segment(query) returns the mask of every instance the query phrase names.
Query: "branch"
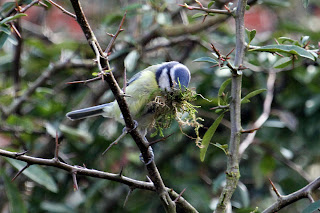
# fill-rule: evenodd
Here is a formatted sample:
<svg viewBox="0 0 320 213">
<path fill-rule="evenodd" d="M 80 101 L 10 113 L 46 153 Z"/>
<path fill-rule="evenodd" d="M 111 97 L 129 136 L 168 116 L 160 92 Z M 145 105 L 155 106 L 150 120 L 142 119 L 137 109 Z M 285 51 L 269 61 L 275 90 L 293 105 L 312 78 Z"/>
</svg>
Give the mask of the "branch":
<svg viewBox="0 0 320 213">
<path fill-rule="evenodd" d="M 273 213 L 277 212 L 281 209 L 301 199 L 308 198 L 308 200 L 312 192 L 316 191 L 320 186 L 320 178 L 317 178 L 317 179 L 307 185 L 303 188 L 295 192 L 285 196 L 281 195 L 276 202 L 262 212 L 263 213 Z"/>
<path fill-rule="evenodd" d="M 186 4 L 182 5 L 181 4 L 178 6 L 184 7 L 190 10 L 198 10 L 203 11 L 207 13 L 223 14 L 228 15 L 232 15 L 232 12 L 228 10 L 214 9 L 212 9 L 206 8 L 202 6 L 203 7 L 199 6 L 201 7 L 190 6 L 185 3 Z"/>
<path fill-rule="evenodd" d="M 128 185 L 129 186 L 141 189 L 155 191 L 155 187 L 154 187 L 153 183 L 142 181 L 140 181 L 126 177 L 122 175 L 111 173 L 99 171 L 100 170 L 89 169 L 82 167 L 70 165 L 66 163 L 59 161 L 58 161 L 54 158 L 50 159 L 46 159 L 28 156 L 26 155 L 20 155 L 20 154 L 16 152 L 12 152 L 1 149 L 0 150 L 0 155 L 3 156 L 18 160 L 24 161 L 25 162 L 29 165 L 33 165 L 34 164 L 55 167 L 64 170 L 71 173 L 76 171 L 76 174 L 81 175 L 93 177 L 103 179 L 111 180 Z"/>
<path fill-rule="evenodd" d="M 27 101 L 30 96 L 35 92 L 37 88 L 41 86 L 53 75 L 59 71 L 67 68 L 71 68 L 84 67 L 82 66 L 88 67 L 88 63 L 82 63 L 70 61 L 70 58 L 54 63 L 51 63 L 46 70 L 45 69 L 42 73 L 30 86 L 21 96 L 14 100 L 12 104 L 7 108 L 9 109 L 3 109 L 4 113 L 4 117 L 6 117 L 13 113 L 15 113 L 21 106 L 25 101 Z M 95 65 L 92 62 L 91 66 Z"/>
<path fill-rule="evenodd" d="M 150 154 L 148 150 L 148 145 L 143 138 L 139 133 L 135 127 L 135 123 L 130 113 L 128 105 L 126 102 L 121 90 L 112 73 L 113 72 L 107 72 L 104 77 L 113 93 L 118 104 L 124 119 L 127 129 L 131 131 L 129 133 L 136 143 L 136 144 L 140 150 L 144 160 L 146 163 L 151 158 Z M 109 62 L 105 54 L 102 50 L 83 12 L 79 0 L 70 0 L 76 14 L 78 22 L 84 33 L 86 37 L 88 42 L 96 54 L 98 53 L 100 54 L 95 56 L 100 57 L 100 62 L 99 66 L 104 70 L 111 70 L 110 67 Z M 168 193 L 158 170 L 153 160 L 150 164 L 146 165 L 147 170 L 156 190 L 164 207 L 167 212 L 176 212 L 175 207 L 175 203 L 171 199 Z"/>
<path fill-rule="evenodd" d="M 241 133 L 241 89 L 242 77 L 241 72 L 232 72 L 231 98 L 230 106 L 231 132 L 227 157 L 226 184 L 220 196 L 216 211 L 218 213 L 227 211 L 225 210 L 237 186 L 240 177 L 239 166 L 239 148 Z M 243 63 L 244 53 L 245 48 L 244 31 L 244 18 L 245 8 L 247 4 L 247 0 L 239 0 L 238 3 L 235 16 L 236 30 L 236 39 L 235 58 L 234 65 L 237 69 L 241 67 Z"/>
<path fill-rule="evenodd" d="M 266 122 L 270 115 L 271 110 L 271 106 L 273 99 L 273 94 L 276 77 L 276 73 L 275 72 L 271 70 L 269 73 L 267 81 L 267 92 L 266 97 L 264 101 L 263 108 L 263 112 L 260 116 L 254 123 L 252 126 L 252 128 L 259 128 Z M 240 146 L 239 151 L 240 156 L 242 156 L 242 155 L 245 151 L 253 142 L 254 138 L 256 134 L 256 131 L 254 131 L 254 132 L 248 135 L 243 141 Z"/>
</svg>

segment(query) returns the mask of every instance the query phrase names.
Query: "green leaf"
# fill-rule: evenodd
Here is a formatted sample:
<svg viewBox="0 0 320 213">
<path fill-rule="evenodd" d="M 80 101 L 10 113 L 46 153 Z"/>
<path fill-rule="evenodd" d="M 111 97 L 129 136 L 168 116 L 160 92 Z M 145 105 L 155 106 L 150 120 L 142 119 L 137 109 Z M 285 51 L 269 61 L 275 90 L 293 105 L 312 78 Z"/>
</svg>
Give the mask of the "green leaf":
<svg viewBox="0 0 320 213">
<path fill-rule="evenodd" d="M 248 44 L 249 46 L 251 42 L 254 38 L 256 34 L 256 30 L 255 29 L 251 30 L 251 31 L 246 28 L 245 30 L 247 35 L 248 40 Z"/>
<path fill-rule="evenodd" d="M 14 20 L 24 16 L 27 16 L 27 14 L 23 13 L 19 13 L 13 16 L 10 16 L 6 18 L 4 18 L 4 19 L 0 21 L 0 25 L 1 25 Z"/>
<path fill-rule="evenodd" d="M 202 58 L 195 59 L 194 62 L 206 62 L 214 64 L 218 64 L 218 62 L 214 59 L 210 57 L 200 57 Z"/>
<path fill-rule="evenodd" d="M 202 148 L 200 150 L 200 158 L 202 162 L 204 161 L 206 153 L 207 150 L 211 140 L 214 134 L 222 119 L 224 115 L 224 113 L 220 115 L 214 122 L 206 132 L 203 138 L 202 143 Z"/>
<path fill-rule="evenodd" d="M 314 56 L 308 51 L 298 46 L 292 45 L 266 45 L 268 46 L 263 46 L 259 48 L 251 50 L 252 51 L 257 51 L 272 52 L 280 52 L 292 54 L 296 55 L 313 60 L 315 60 Z"/>
<path fill-rule="evenodd" d="M 2 177 L 3 177 L 6 194 L 9 201 L 10 211 L 12 213 L 26 213 L 27 211 L 27 209 L 24 203 L 21 195 L 23 194 L 21 193 L 20 193 L 15 183 L 10 181 L 6 174 L 3 174 Z"/>
<path fill-rule="evenodd" d="M 307 8 L 309 4 L 309 0 L 302 0 L 303 6 L 305 8 Z"/>
<path fill-rule="evenodd" d="M 218 94 L 218 106 L 220 106 L 222 94 L 223 94 L 226 87 L 230 84 L 231 80 L 231 78 L 228 78 L 228 79 L 224 81 L 220 87 Z"/>
<path fill-rule="evenodd" d="M 4 32 L 0 32 L 0 48 L 2 48 L 4 44 L 7 40 L 9 36 L 8 34 Z"/>
<path fill-rule="evenodd" d="M 250 11 L 250 5 L 246 5 L 245 9 L 248 11 L 249 9 Z"/>
<path fill-rule="evenodd" d="M 298 42 L 297 41 L 292 39 L 288 37 L 280 37 L 276 40 L 280 43 L 283 44 L 286 42 L 290 42 L 292 44 L 298 44 Z"/>
<path fill-rule="evenodd" d="M 316 211 L 320 208 L 320 200 L 319 200 L 315 202 L 310 204 L 307 208 L 304 209 L 302 213 L 312 213 Z"/>
<path fill-rule="evenodd" d="M 256 90 L 252 92 L 251 92 L 244 97 L 241 101 L 241 103 L 249 103 L 250 101 L 249 99 L 267 90 L 265 89 L 259 89 L 257 90 Z"/>
<path fill-rule="evenodd" d="M 197 13 L 192 16 L 193 19 L 205 16 L 206 15 L 208 14 L 202 13 Z"/>
<path fill-rule="evenodd" d="M 23 174 L 30 178 L 30 179 L 43 186 L 52 192 L 56 193 L 58 190 L 57 186 L 52 177 L 43 169 L 38 165 L 31 165 L 30 167 L 23 171 Z M 26 163 L 24 162 L 9 158 L 6 159 L 6 160 L 19 171 L 26 166 Z"/>
<path fill-rule="evenodd" d="M 8 12 L 9 10 L 14 8 L 16 5 L 16 3 L 14 2 L 7 2 L 3 4 L 2 4 L 0 8 L 0 13 L 4 12 Z"/>
<path fill-rule="evenodd" d="M 286 67 L 291 64 L 292 64 L 292 58 L 290 57 L 284 57 L 280 59 L 274 64 L 274 66 L 272 67 L 277 68 L 282 68 Z"/>
<path fill-rule="evenodd" d="M 8 35 L 12 34 L 11 33 L 10 27 L 8 26 L 0 26 L 0 32 L 3 32 L 7 34 Z"/>
<path fill-rule="evenodd" d="M 228 152 L 228 144 L 224 144 L 214 143 L 216 144 L 211 144 L 222 150 L 223 152 L 224 150 L 224 152 L 227 156 Z"/>
<path fill-rule="evenodd" d="M 208 4 L 208 8 L 209 8 L 216 2 L 214 1 L 210 1 Z"/>
</svg>

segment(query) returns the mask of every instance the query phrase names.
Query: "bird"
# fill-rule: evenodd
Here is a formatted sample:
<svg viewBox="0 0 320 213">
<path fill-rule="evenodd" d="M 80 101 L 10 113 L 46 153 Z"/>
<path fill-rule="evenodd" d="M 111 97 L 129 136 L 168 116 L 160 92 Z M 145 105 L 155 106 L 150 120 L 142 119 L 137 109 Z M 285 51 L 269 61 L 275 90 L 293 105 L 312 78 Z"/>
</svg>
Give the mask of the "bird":
<svg viewBox="0 0 320 213">
<path fill-rule="evenodd" d="M 127 83 L 125 93 L 127 97 L 126 100 L 133 117 L 137 120 L 141 129 L 149 127 L 150 123 L 149 117 L 152 117 L 152 110 L 148 110 L 146 105 L 162 92 L 170 93 L 175 89 L 184 89 L 188 87 L 191 77 L 189 69 L 184 65 L 175 61 L 171 61 L 155 65 L 150 66 L 134 75 Z M 105 117 L 112 118 L 121 123 L 124 124 L 124 120 L 117 102 L 113 100 L 113 102 L 76 110 L 70 112 L 65 115 L 72 120 L 76 120 L 101 115 Z M 146 132 L 142 135 L 145 136 Z"/>
<path fill-rule="evenodd" d="M 156 97 L 161 95 L 161 93 L 171 93 L 177 90 L 183 90 L 188 87 L 191 77 L 189 69 L 181 63 L 176 61 L 172 61 L 168 62 L 164 62 L 160 64 L 150 66 L 137 73 L 127 82 L 126 86 L 125 95 L 129 110 L 137 124 L 137 129 L 144 139 L 148 130 L 153 125 L 155 112 L 153 108 L 150 104 Z M 121 123 L 124 124 L 124 120 L 117 102 L 115 101 L 108 103 L 72 111 L 66 114 L 67 117 L 72 120 L 76 120 L 101 115 L 108 118 L 112 118 Z"/>
</svg>

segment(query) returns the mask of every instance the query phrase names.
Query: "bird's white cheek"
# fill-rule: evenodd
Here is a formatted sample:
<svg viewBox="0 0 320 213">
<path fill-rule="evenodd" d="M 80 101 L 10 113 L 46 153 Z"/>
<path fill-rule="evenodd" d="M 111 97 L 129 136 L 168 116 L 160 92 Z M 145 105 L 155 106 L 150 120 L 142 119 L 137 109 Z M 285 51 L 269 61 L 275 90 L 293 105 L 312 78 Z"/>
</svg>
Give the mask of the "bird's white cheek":
<svg viewBox="0 0 320 213">
<path fill-rule="evenodd" d="M 171 91 L 170 84 L 168 76 L 168 71 L 167 69 L 163 69 L 163 70 L 159 78 L 158 84 L 159 82 L 159 87 L 163 90 Z"/>
</svg>

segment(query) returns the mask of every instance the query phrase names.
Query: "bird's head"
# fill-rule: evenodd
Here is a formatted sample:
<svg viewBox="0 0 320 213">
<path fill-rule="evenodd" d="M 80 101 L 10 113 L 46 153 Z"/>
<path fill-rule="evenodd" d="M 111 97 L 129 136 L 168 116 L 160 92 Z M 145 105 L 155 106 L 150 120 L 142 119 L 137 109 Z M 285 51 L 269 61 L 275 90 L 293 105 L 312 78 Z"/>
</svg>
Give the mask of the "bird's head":
<svg viewBox="0 0 320 213">
<path fill-rule="evenodd" d="M 183 90 L 188 87 L 191 78 L 189 69 L 184 65 L 178 62 L 174 61 L 170 62 L 166 62 L 160 65 L 156 72 L 156 80 L 160 89 L 164 91 L 168 91 L 169 92 L 173 90 L 173 89 L 177 89 L 181 88 Z"/>
</svg>

